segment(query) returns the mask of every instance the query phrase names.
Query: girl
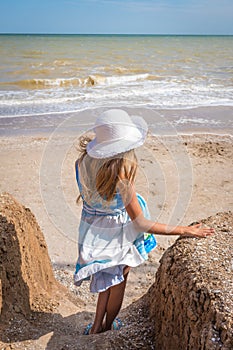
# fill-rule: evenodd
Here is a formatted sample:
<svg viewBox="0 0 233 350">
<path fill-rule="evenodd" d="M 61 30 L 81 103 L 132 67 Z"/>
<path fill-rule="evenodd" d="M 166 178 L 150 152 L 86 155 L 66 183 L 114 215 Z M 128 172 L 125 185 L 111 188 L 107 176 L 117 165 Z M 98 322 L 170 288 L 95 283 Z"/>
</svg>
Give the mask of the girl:
<svg viewBox="0 0 233 350">
<path fill-rule="evenodd" d="M 74 282 L 78 287 L 85 279 L 91 279 L 90 291 L 99 293 L 94 322 L 86 327 L 84 334 L 92 334 L 120 328 L 122 323 L 117 317 L 123 301 L 127 278 L 130 268 L 137 266 L 142 263 L 148 258 L 148 254 L 156 245 L 154 234 L 187 236 L 196 237 L 204 237 L 212 235 L 214 231 L 210 228 L 201 228 L 201 223 L 190 227 L 184 226 L 170 226 L 156 222 L 150 221 L 146 202 L 140 195 L 135 192 L 134 183 L 137 167 L 137 161 L 134 149 L 140 146 L 144 143 L 147 133 L 147 126 L 143 118 L 135 116 L 129 116 L 125 111 L 118 109 L 113 109 L 105 112 L 95 121 L 95 136 L 93 140 L 86 138 L 80 140 L 81 152 L 80 158 L 75 162 L 76 177 L 83 203 L 82 214 L 79 229 L 79 255 L 74 276 Z"/>
</svg>

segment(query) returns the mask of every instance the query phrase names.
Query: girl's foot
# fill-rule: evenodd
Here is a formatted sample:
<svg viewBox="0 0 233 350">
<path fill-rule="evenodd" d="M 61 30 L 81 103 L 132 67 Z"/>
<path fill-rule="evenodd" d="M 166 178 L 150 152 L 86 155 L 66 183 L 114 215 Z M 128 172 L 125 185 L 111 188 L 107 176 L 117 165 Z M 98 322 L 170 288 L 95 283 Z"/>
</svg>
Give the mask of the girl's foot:
<svg viewBox="0 0 233 350">
<path fill-rule="evenodd" d="M 115 318 L 115 320 L 113 322 L 112 326 L 112 330 L 120 330 L 121 329 L 123 325 L 121 320 L 119 319 L 121 318 Z"/>
<path fill-rule="evenodd" d="M 83 335 L 89 335 L 90 334 L 90 330 L 91 330 L 93 324 L 91 323 L 89 323 L 86 327 L 83 333 Z"/>
<path fill-rule="evenodd" d="M 103 330 L 102 327 L 100 330 L 93 332 L 93 323 L 89 323 L 86 327 L 83 333 L 83 335 L 87 335 L 100 333 L 104 331 Z"/>
<path fill-rule="evenodd" d="M 110 330 L 119 330 L 121 329 L 123 325 L 121 320 L 119 319 L 121 318 L 115 318 L 110 329 L 106 329 L 106 324 L 103 325 L 103 330 L 104 332 Z"/>
<path fill-rule="evenodd" d="M 104 325 L 103 328 L 96 332 L 92 332 L 93 323 L 89 323 L 86 327 L 83 333 L 83 335 L 88 335 L 93 334 L 100 333 L 104 331 Z M 115 319 L 112 324 L 111 330 L 119 330 L 121 329 L 123 324 L 122 325 L 122 320 L 121 322 L 120 318 L 115 318 Z"/>
</svg>

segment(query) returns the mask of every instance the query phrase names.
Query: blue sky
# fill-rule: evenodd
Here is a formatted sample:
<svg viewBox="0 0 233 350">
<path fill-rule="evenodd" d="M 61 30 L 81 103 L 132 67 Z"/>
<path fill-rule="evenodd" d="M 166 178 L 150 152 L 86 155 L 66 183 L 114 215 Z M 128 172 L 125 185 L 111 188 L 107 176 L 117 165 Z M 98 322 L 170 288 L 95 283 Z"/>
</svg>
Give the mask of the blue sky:
<svg viewBox="0 0 233 350">
<path fill-rule="evenodd" d="M 0 33 L 88 33 L 139 34 L 233 34 L 233 0 L 120 0 L 0 0 Z"/>
</svg>

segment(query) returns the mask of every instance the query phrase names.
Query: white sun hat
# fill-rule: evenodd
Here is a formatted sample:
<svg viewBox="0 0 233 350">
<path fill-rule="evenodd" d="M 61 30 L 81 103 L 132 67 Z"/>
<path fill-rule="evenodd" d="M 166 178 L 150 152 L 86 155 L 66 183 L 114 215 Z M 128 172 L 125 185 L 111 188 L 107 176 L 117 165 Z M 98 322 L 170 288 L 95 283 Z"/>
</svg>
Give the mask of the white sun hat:
<svg viewBox="0 0 233 350">
<path fill-rule="evenodd" d="M 101 114 L 96 120 L 94 129 L 95 137 L 92 141 L 88 143 L 87 148 L 87 152 L 91 157 L 96 158 L 106 158 L 111 157 L 138 147 L 142 145 L 146 138 L 148 130 L 147 124 L 143 118 L 139 116 L 130 116 L 126 111 L 119 109 L 110 109 Z"/>
</svg>

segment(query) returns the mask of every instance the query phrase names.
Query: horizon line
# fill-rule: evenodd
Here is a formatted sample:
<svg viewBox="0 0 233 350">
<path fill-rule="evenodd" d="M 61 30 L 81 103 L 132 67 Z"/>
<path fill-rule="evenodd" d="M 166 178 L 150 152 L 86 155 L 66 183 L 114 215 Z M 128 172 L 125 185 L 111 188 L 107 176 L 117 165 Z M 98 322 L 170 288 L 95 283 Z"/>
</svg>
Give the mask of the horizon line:
<svg viewBox="0 0 233 350">
<path fill-rule="evenodd" d="M 18 33 L 14 32 L 0 32 L 0 35 L 81 35 L 79 36 L 84 35 L 88 36 L 89 35 L 96 36 L 100 35 L 101 36 L 105 36 L 109 35 L 116 36 L 233 36 L 233 34 L 220 34 L 206 33 L 201 34 L 195 33 L 191 34 L 185 33 L 54 33 L 46 33 L 40 32 L 36 33 L 32 32 L 22 32 Z"/>
</svg>

